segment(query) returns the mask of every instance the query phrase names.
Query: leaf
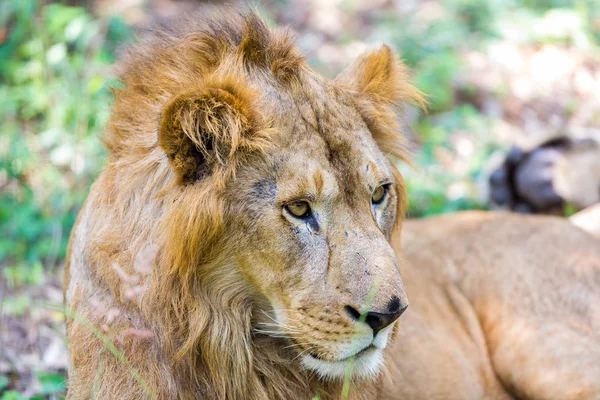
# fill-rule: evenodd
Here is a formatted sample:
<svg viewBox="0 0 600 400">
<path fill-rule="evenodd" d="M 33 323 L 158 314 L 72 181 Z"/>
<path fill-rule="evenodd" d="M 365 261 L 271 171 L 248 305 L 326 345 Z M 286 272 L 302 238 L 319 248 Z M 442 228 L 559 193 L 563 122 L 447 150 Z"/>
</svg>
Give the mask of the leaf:
<svg viewBox="0 0 600 400">
<path fill-rule="evenodd" d="M 1 391 L 7 387 L 9 383 L 9 381 L 8 377 L 1 375 L 0 376 L 0 391 Z"/>
<path fill-rule="evenodd" d="M 66 383 L 64 378 L 61 374 L 55 373 L 37 373 L 38 378 L 41 384 L 41 389 L 40 393 L 44 395 L 48 395 L 63 392 L 66 387 Z"/>
<path fill-rule="evenodd" d="M 7 391 L 9 392 L 5 392 L 0 398 L 0 400 L 25 400 L 25 397 L 24 397 L 19 393 L 15 391 Z"/>
<path fill-rule="evenodd" d="M 31 298 L 26 295 L 27 294 L 23 294 L 13 298 L 4 299 L 4 302 L 3 306 L 5 315 L 13 315 L 18 317 L 24 314 L 26 310 L 30 307 L 31 303 Z"/>
</svg>

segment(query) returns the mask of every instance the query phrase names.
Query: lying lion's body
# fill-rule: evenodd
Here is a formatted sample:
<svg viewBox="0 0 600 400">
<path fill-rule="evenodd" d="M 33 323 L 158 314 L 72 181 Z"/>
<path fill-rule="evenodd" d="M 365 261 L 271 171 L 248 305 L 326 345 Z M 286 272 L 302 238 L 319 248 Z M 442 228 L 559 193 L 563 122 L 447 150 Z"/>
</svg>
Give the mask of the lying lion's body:
<svg viewBox="0 0 600 400">
<path fill-rule="evenodd" d="M 386 155 L 401 159 L 396 111 L 398 103 L 422 103 L 421 95 L 407 83 L 405 69 L 387 47 L 364 56 L 333 82 L 318 76 L 304 62 L 287 35 L 270 32 L 254 15 L 231 14 L 160 35 L 131 51 L 121 74 L 124 87 L 118 90 L 105 140 L 110 153 L 109 163 L 93 186 L 71 237 L 66 274 L 66 302 L 71 315 L 67 330 L 70 355 L 69 398 L 250 399 L 340 398 L 346 373 L 351 377 L 350 398 L 371 399 L 407 391 L 409 398 L 435 398 L 427 392 L 428 375 L 445 376 L 454 387 L 440 387 L 441 398 L 451 398 L 458 385 L 485 378 L 484 387 L 494 391 L 512 385 L 511 392 L 528 393 L 520 381 L 511 382 L 509 362 L 494 354 L 494 366 L 463 364 L 467 370 L 480 369 L 482 375 L 459 373 L 460 369 L 419 357 L 411 344 L 391 352 L 390 339 L 418 340 L 412 329 L 457 329 L 456 324 L 428 312 L 429 296 L 453 283 L 452 301 L 463 301 L 478 311 L 470 322 L 474 333 L 481 320 L 483 338 L 475 338 L 478 347 L 463 339 L 466 358 L 482 351 L 483 344 L 501 343 L 485 318 L 495 301 L 514 307 L 524 295 L 507 296 L 505 291 L 515 273 L 528 272 L 534 285 L 544 267 L 530 252 L 523 263 L 509 263 L 514 274 L 493 275 L 505 270 L 486 265 L 474 270 L 469 263 L 471 241 L 455 239 L 451 249 L 435 249 L 438 259 L 422 261 L 432 249 L 419 236 L 437 237 L 428 224 L 407 233 L 408 264 L 390 246 L 392 231 L 401 227 L 406 201 L 403 181 Z M 589 239 L 582 239 L 581 249 L 590 257 L 589 265 L 556 296 L 566 300 L 571 286 L 591 297 L 590 285 L 597 284 L 598 256 Z M 483 304 L 467 278 L 473 273 L 479 289 L 491 284 L 489 303 Z M 405 274 L 415 310 L 395 323 L 408 304 L 399 269 Z M 545 294 L 534 288 L 538 295 L 522 306 L 525 313 L 546 305 Z M 520 254 L 514 243 L 499 246 L 489 254 Z M 388 371 L 400 368 L 399 374 L 380 375 L 383 354 L 389 359 Z M 590 316 L 581 324 L 593 330 L 598 319 L 577 309 L 576 316 Z M 448 264 L 464 267 L 458 276 L 450 275 Z M 571 377 L 575 385 L 585 383 L 585 373 Z M 564 279 L 548 276 L 551 287 Z M 512 326 L 515 313 L 503 321 Z M 525 226 L 538 224 L 527 219 Z"/>
<path fill-rule="evenodd" d="M 402 238 L 402 254 L 409 265 L 402 271 L 411 305 L 400 321 L 398 335 L 388 368 L 394 382 L 386 387 L 386 399 L 600 399 L 600 245 L 596 239 L 561 219 L 553 217 L 535 217 L 498 213 L 469 212 L 405 223 Z"/>
</svg>

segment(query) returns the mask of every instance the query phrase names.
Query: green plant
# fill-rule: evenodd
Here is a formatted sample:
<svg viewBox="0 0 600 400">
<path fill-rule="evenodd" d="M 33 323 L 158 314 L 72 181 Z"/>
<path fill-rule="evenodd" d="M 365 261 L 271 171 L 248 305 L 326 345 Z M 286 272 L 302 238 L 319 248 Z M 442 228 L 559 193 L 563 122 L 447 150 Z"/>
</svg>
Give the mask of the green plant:
<svg viewBox="0 0 600 400">
<path fill-rule="evenodd" d="M 6 388 L 9 384 L 9 381 L 8 377 L 1 375 L 0 376 L 0 392 Z"/>
<path fill-rule="evenodd" d="M 16 391 L 8 391 L 4 393 L 1 395 L 0 400 L 26 400 L 26 398 Z"/>
<path fill-rule="evenodd" d="M 17 267 L 31 272 L 32 266 L 42 265 L 52 267 L 64 258 L 68 236 L 79 208 L 106 155 L 99 138 L 107 118 L 111 95 L 109 88 L 112 78 L 109 67 L 114 60 L 115 47 L 130 38 L 129 28 L 118 18 L 95 19 L 83 9 L 59 4 L 44 5 L 40 0 L 25 1 L 7 0 L 0 6 L 0 27 L 8 32 L 0 48 L 0 96 L 3 100 L 0 109 L 0 217 L 0 265 Z M 14 273 L 8 279 L 15 283 L 23 281 Z"/>
<path fill-rule="evenodd" d="M 60 374 L 56 373 L 44 373 L 40 372 L 36 374 L 40 382 L 41 386 L 40 395 L 45 396 L 52 395 L 57 393 L 61 393 L 65 391 L 66 387 L 65 377 Z"/>
</svg>

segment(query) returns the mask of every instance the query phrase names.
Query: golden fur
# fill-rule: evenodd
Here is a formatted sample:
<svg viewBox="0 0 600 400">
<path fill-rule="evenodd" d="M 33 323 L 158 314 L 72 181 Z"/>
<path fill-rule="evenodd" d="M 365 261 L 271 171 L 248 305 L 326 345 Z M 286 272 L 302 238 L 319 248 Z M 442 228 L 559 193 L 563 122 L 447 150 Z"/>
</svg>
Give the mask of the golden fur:
<svg viewBox="0 0 600 400">
<path fill-rule="evenodd" d="M 350 381 L 350 398 L 367 399 L 398 396 L 397 385 L 390 385 L 381 371 L 381 356 L 392 358 L 388 344 L 396 326 L 401 325 L 399 343 L 411 343 L 402 331 L 413 319 L 389 325 L 376 333 L 352 313 L 394 313 L 408 304 L 400 269 L 411 280 L 438 287 L 427 276 L 436 266 L 409 254 L 397 259 L 391 244 L 393 230 L 398 238 L 406 205 L 404 184 L 392 161 L 405 158 L 397 117 L 403 104 L 423 104 L 423 96 L 408 83 L 407 71 L 388 46 L 364 55 L 332 82 L 317 75 L 303 61 L 286 32 L 272 32 L 253 14 L 228 11 L 223 15 L 189 22 L 156 33 L 131 49 L 122 66 L 122 88 L 117 90 L 105 142 L 110 152 L 108 164 L 92 188 L 71 236 L 66 275 L 66 301 L 71 316 L 67 329 L 70 357 L 68 398 L 139 399 L 243 399 L 340 398 L 346 373 Z M 511 381 L 506 359 L 490 368 L 488 359 L 478 370 L 493 389 L 527 393 L 518 379 Z M 390 383 L 409 375 L 414 365 L 396 361 L 408 360 L 426 367 L 430 364 L 401 346 L 402 357 L 388 363 Z M 475 333 L 483 314 L 469 311 L 479 301 L 455 279 L 452 294 L 440 301 L 464 301 Z M 420 395 L 431 373 L 426 369 L 401 385 L 408 398 L 435 398 Z M 302 221 L 285 210 L 294 201 L 307 201 L 314 211 Z M 408 284 L 417 309 L 427 307 L 430 289 L 418 290 Z M 386 198 L 376 206 L 370 198 L 379 185 L 387 187 Z M 485 325 L 473 348 L 480 351 L 489 334 Z M 583 243 L 593 261 L 586 273 L 598 273 L 596 254 Z M 431 374 L 447 375 L 442 363 L 432 363 Z M 424 323 L 447 323 L 423 312 Z M 441 385 L 439 392 L 452 399 L 453 388 Z M 524 270 L 539 271 L 534 260 L 527 260 Z M 425 254 L 432 248 L 425 244 L 413 248 Z M 515 246 L 514 242 L 495 251 L 506 252 Z M 465 242 L 455 242 L 456 249 L 465 248 Z M 356 342 L 365 346 L 357 356 Z M 497 383 L 494 368 L 503 384 Z"/>
<path fill-rule="evenodd" d="M 398 335 L 387 369 L 394 382 L 386 386 L 385 399 L 540 399 L 551 400 L 600 399 L 600 285 L 600 246 L 597 239 L 561 218 L 500 213 L 466 212 L 459 214 L 405 222 L 401 246 L 397 240 L 394 246 L 408 262 L 403 274 L 411 308 L 401 317 Z"/>
</svg>

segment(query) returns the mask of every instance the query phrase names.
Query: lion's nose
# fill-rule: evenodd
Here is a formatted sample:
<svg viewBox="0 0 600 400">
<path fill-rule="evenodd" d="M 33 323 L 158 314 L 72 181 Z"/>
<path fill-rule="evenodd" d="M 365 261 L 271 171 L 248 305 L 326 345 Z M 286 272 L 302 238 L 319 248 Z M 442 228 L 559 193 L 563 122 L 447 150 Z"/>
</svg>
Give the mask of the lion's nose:
<svg viewBox="0 0 600 400">
<path fill-rule="evenodd" d="M 345 306 L 345 309 L 352 319 L 359 321 L 364 321 L 373 331 L 374 336 L 381 330 L 391 324 L 398 319 L 403 312 L 407 309 L 408 305 L 400 306 L 400 302 L 398 298 L 394 296 L 394 297 L 387 305 L 387 312 L 381 312 L 369 311 L 362 314 L 355 308 L 349 305 Z"/>
<path fill-rule="evenodd" d="M 386 313 L 368 312 L 365 321 L 372 329 L 374 333 L 374 336 L 382 329 L 388 326 L 394 322 L 404 311 L 408 307 L 407 306 L 394 313 Z"/>
</svg>

